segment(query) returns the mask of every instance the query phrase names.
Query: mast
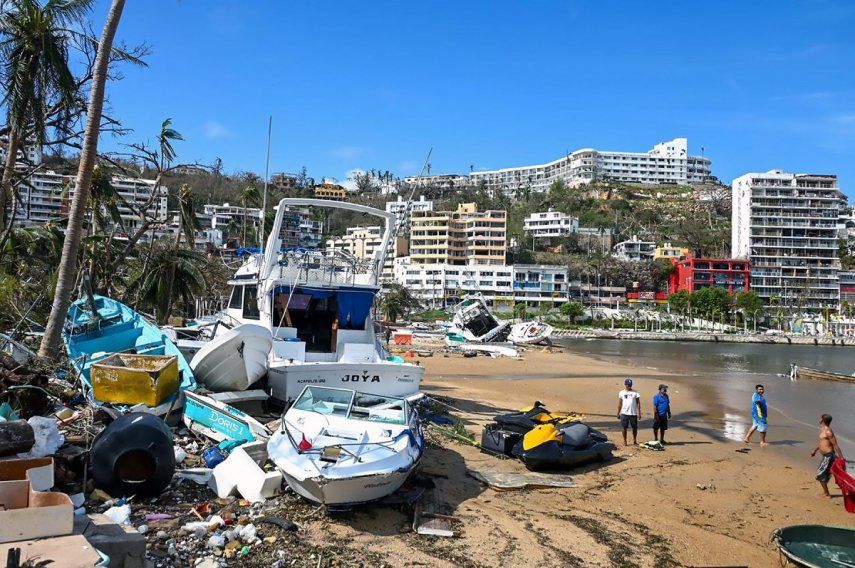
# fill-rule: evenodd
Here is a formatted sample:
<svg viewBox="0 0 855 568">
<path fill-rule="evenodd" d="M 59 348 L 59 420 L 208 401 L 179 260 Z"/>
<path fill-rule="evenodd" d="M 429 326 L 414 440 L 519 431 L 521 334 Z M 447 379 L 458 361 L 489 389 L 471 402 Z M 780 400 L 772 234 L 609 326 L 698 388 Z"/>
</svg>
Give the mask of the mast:
<svg viewBox="0 0 855 568">
<path fill-rule="evenodd" d="M 270 152 L 272 129 L 272 115 L 269 116 L 268 135 L 266 155 L 265 173 L 263 191 L 263 198 L 262 207 L 260 212 L 259 235 L 259 247 L 263 254 L 264 248 L 265 226 L 265 216 L 267 200 L 269 173 L 269 168 Z"/>
</svg>

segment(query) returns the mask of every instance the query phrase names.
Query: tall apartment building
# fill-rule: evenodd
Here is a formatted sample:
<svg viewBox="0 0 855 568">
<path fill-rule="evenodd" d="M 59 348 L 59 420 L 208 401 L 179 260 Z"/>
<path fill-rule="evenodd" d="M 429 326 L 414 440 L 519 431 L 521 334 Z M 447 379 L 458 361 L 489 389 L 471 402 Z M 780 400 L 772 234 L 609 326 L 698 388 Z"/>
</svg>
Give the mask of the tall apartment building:
<svg viewBox="0 0 855 568">
<path fill-rule="evenodd" d="M 621 260 L 637 262 L 642 261 L 653 260 L 656 247 L 655 243 L 651 241 L 646 241 L 640 240 L 636 235 L 631 238 L 618 243 L 614 247 L 613 252 L 614 256 Z"/>
<path fill-rule="evenodd" d="M 74 176 L 64 176 L 51 171 L 35 171 L 19 184 L 19 195 L 22 209 L 18 217 L 24 225 L 42 224 L 51 220 L 55 221 L 68 216 L 70 204 L 75 192 L 74 185 Z M 160 222 L 167 221 L 167 188 L 162 186 L 158 188 L 157 193 L 153 196 L 155 181 L 116 175 L 112 178 L 111 182 L 116 191 L 122 199 L 117 205 L 126 230 L 131 231 L 139 226 L 140 220 L 135 210 L 147 206 L 147 214 Z"/>
<path fill-rule="evenodd" d="M 501 265 L 505 264 L 507 215 L 505 210 L 490 210 L 479 212 L 475 203 L 459 204 L 456 211 L 412 211 L 410 255 L 412 262 L 422 264 L 477 265 Z"/>
<path fill-rule="evenodd" d="M 38 165 L 42 163 L 43 159 L 43 154 L 41 146 L 33 143 L 28 143 L 18 149 L 18 159 L 23 160 L 26 156 L 26 161 L 32 165 Z M 4 136 L 0 138 L 0 163 L 5 164 L 7 152 L 8 137 Z M 23 166 L 23 164 L 18 164 L 19 166 Z"/>
<path fill-rule="evenodd" d="M 659 143 L 647 152 L 625 152 L 597 150 L 590 148 L 580 149 L 548 163 L 483 171 L 473 171 L 467 176 L 452 174 L 443 174 L 418 178 L 405 178 L 406 183 L 418 186 L 473 186 L 484 185 L 488 190 L 506 193 L 518 192 L 527 188 L 536 192 L 545 192 L 553 182 L 560 180 L 571 186 L 578 186 L 597 180 L 608 180 L 627 183 L 654 184 L 702 184 L 710 178 L 710 160 L 702 156 L 689 156 L 688 151 L 688 142 L 686 138 L 677 138 L 672 140 Z"/>
<path fill-rule="evenodd" d="M 536 238 L 543 238 L 558 237 L 578 232 L 579 228 L 579 223 L 578 218 L 559 211 L 555 211 L 551 208 L 546 212 L 537 212 L 533 213 L 524 219 L 524 230 Z"/>
<path fill-rule="evenodd" d="M 360 259 L 369 259 L 374 257 L 377 252 L 381 250 L 382 246 L 383 228 L 380 226 L 355 226 L 346 228 L 346 235 L 327 239 L 325 250 L 327 255 L 331 255 L 336 251 L 344 251 Z"/>
<path fill-rule="evenodd" d="M 385 212 L 394 213 L 396 217 L 396 233 L 399 235 L 408 235 L 410 231 L 410 219 L 413 211 L 432 211 L 434 203 L 430 200 L 426 200 L 424 196 L 420 196 L 419 201 L 413 201 L 405 200 L 402 196 L 398 196 L 396 201 L 390 201 L 386 203 Z"/>
<path fill-rule="evenodd" d="M 749 173 L 734 179 L 732 186 L 732 257 L 750 260 L 751 288 L 768 303 L 774 295 L 780 299 L 780 305 L 795 309 L 815 311 L 825 307 L 837 308 L 839 301 L 838 217 L 840 205 L 845 198 L 839 189 L 836 175 L 800 174 L 786 173 L 780 170 L 771 170 L 765 173 Z"/>
</svg>

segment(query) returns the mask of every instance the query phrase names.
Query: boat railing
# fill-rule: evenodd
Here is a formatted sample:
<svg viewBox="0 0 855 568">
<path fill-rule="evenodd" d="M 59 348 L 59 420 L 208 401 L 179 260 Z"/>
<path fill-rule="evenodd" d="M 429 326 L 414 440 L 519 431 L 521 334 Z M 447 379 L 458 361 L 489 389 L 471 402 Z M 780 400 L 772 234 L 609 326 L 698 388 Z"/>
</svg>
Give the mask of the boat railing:
<svg viewBox="0 0 855 568">
<path fill-rule="evenodd" d="M 337 251 L 331 254 L 325 254 L 320 251 L 285 251 L 280 257 L 278 264 L 274 269 L 274 277 L 287 282 L 325 284 L 334 285 L 375 284 L 379 275 L 378 264 L 375 259 L 360 259 L 342 251 Z"/>
<path fill-rule="evenodd" d="M 195 299 L 195 303 L 194 318 L 200 318 L 213 317 L 225 311 L 227 305 L 228 299 L 227 297 L 219 296 L 212 296 L 208 297 L 200 297 Z"/>
</svg>

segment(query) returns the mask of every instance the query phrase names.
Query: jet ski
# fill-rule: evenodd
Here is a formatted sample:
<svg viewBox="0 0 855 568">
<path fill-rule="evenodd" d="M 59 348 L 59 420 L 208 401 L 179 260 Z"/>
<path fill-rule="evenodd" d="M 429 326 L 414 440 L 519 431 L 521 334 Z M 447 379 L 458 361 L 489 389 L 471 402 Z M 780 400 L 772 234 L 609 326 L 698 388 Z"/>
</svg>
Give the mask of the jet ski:
<svg viewBox="0 0 855 568">
<path fill-rule="evenodd" d="M 549 423 L 536 426 L 522 437 L 513 449 L 513 454 L 524 462 L 528 470 L 549 470 L 570 468 L 596 461 L 605 461 L 612 458 L 612 452 L 615 448 L 614 444 L 608 442 L 604 434 L 579 421 L 575 421 L 561 425 Z"/>
<path fill-rule="evenodd" d="M 584 416 L 575 414 L 553 413 L 546 409 L 544 405 L 541 401 L 536 401 L 532 406 L 525 408 L 518 412 L 495 416 L 494 420 L 500 430 L 522 434 L 525 434 L 537 426 L 544 424 L 554 424 L 558 425 L 567 424 L 584 418 Z"/>
</svg>

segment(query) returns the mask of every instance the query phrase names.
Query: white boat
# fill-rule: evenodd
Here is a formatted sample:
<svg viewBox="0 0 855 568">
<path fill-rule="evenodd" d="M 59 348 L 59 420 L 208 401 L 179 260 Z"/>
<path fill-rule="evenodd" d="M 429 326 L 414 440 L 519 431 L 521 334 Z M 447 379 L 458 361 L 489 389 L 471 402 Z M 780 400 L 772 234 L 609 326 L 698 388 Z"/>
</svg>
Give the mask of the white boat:
<svg viewBox="0 0 855 568">
<path fill-rule="evenodd" d="M 309 500 L 325 505 L 353 505 L 383 498 L 400 488 L 419 463 L 423 452 L 424 440 L 417 414 L 406 400 L 369 394 L 347 389 L 307 386 L 294 404 L 284 415 L 280 426 L 268 442 L 268 455 L 282 473 L 287 483 L 295 492 Z"/>
<path fill-rule="evenodd" d="M 344 202 L 293 198 L 280 200 L 274 223 L 263 253 L 250 256 L 231 280 L 232 292 L 225 312 L 230 319 L 260 325 L 270 330 L 274 341 L 268 360 L 268 383 L 272 397 L 285 402 L 293 401 L 307 385 L 352 388 L 368 393 L 396 397 L 418 396 L 424 368 L 389 356 L 375 334 L 371 309 L 380 287 L 379 279 L 385 256 L 394 233 L 395 215 L 364 206 Z M 323 251 L 283 246 L 292 227 L 295 210 L 308 207 L 341 210 L 379 217 L 385 225 L 381 245 L 373 258 L 360 259 L 340 250 L 326 255 Z"/>
<path fill-rule="evenodd" d="M 486 343 L 469 342 L 458 345 L 459 349 L 463 352 L 477 352 L 487 354 L 493 357 L 503 356 L 515 358 L 519 356 L 518 351 L 512 343 Z"/>
<path fill-rule="evenodd" d="M 529 321 L 512 325 L 508 336 L 508 340 L 516 344 L 536 344 L 547 340 L 554 331 L 553 327 L 545 323 L 534 321 Z"/>
<path fill-rule="evenodd" d="M 201 347 L 190 362 L 190 366 L 197 381 L 203 384 L 212 391 L 226 391 L 245 390 L 267 373 L 268 361 L 273 342 L 271 330 L 256 324 L 243 324 L 215 336 Z"/>
<path fill-rule="evenodd" d="M 453 318 L 453 329 L 468 341 L 473 342 L 495 342 L 510 341 L 516 344 L 535 344 L 547 340 L 554 330 L 550 325 L 532 320 L 515 324 L 497 317 L 493 314 L 480 294 L 471 294 L 463 297 L 460 303 L 456 306 Z"/>
</svg>

